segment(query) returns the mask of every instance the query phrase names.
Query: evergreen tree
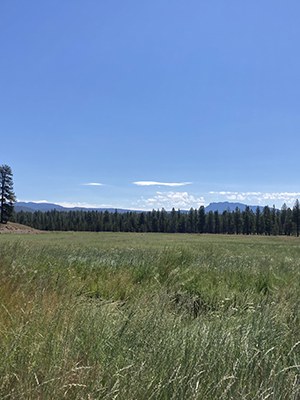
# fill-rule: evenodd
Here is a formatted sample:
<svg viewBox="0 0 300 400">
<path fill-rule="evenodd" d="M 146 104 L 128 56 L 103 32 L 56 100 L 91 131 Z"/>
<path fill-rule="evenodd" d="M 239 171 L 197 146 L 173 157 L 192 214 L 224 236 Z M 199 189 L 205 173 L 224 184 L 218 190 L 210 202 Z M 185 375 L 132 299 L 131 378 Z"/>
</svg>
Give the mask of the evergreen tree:
<svg viewBox="0 0 300 400">
<path fill-rule="evenodd" d="M 275 207 L 275 205 L 273 205 L 271 217 L 272 225 L 271 231 L 272 235 L 276 235 L 275 236 L 279 234 L 279 222 L 277 218 L 277 211 Z"/>
<path fill-rule="evenodd" d="M 286 212 L 285 229 L 285 234 L 289 236 L 292 235 L 293 231 L 293 213 L 291 209 L 292 208 L 287 208 Z"/>
<path fill-rule="evenodd" d="M 187 233 L 195 233 L 195 217 L 194 210 L 195 209 L 191 208 L 188 213 L 187 219 L 187 223 L 186 227 Z"/>
<path fill-rule="evenodd" d="M 158 212 L 155 210 L 154 209 L 151 213 L 151 231 L 154 232 L 158 232 Z"/>
<path fill-rule="evenodd" d="M 178 232 L 181 233 L 185 233 L 186 231 L 186 222 L 185 215 L 180 212 L 180 210 L 178 210 Z"/>
<path fill-rule="evenodd" d="M 214 233 L 215 229 L 214 220 L 214 213 L 213 211 L 209 211 L 207 218 L 207 225 L 206 229 L 207 233 Z"/>
<path fill-rule="evenodd" d="M 236 207 L 234 214 L 234 218 L 235 232 L 236 234 L 240 234 L 242 230 L 242 225 L 243 221 L 242 220 L 242 216 L 240 211 L 238 207 Z"/>
<path fill-rule="evenodd" d="M 216 210 L 214 213 L 214 233 L 218 234 L 219 232 L 220 234 L 221 226 L 219 212 Z"/>
<path fill-rule="evenodd" d="M 159 224 L 159 231 L 163 233 L 166 232 L 167 232 L 167 223 L 168 215 L 165 209 L 163 207 L 159 213 L 159 220 L 158 218 Z"/>
<path fill-rule="evenodd" d="M 175 233 L 177 232 L 178 224 L 178 214 L 173 207 L 171 212 L 170 219 L 170 231 L 171 233 Z"/>
<path fill-rule="evenodd" d="M 282 227 L 282 232 L 285 236 L 287 234 L 286 231 L 286 225 L 287 211 L 287 207 L 286 203 L 284 203 L 281 209 L 280 218 L 280 223 Z"/>
<path fill-rule="evenodd" d="M 251 211 L 249 206 L 246 206 L 245 210 L 242 214 L 243 220 L 243 234 L 249 235 L 252 231 L 252 218 Z"/>
<path fill-rule="evenodd" d="M 11 168 L 7 165 L 1 165 L 0 168 L 0 223 L 7 223 L 12 214 L 13 210 L 13 205 L 16 200 L 15 195 L 13 189 L 13 181 L 12 176 L 13 176 Z"/>
<path fill-rule="evenodd" d="M 200 206 L 198 213 L 198 232 L 200 233 L 204 233 L 205 229 L 206 217 L 205 211 L 205 207 L 204 206 Z"/>
<path fill-rule="evenodd" d="M 113 215 L 113 231 L 115 232 L 119 232 L 120 230 L 120 220 L 119 215 L 117 210 L 116 209 Z M 95 229 L 96 231 L 98 230 L 96 229 Z M 96 226 L 97 228 L 97 225 Z"/>
<path fill-rule="evenodd" d="M 269 207 L 267 206 L 265 206 L 263 210 L 264 219 L 265 223 L 265 234 L 267 235 L 271 235 L 272 229 L 272 220 L 271 211 Z"/>
<path fill-rule="evenodd" d="M 229 212 L 226 210 L 222 212 L 221 219 L 221 231 L 224 235 L 225 234 L 229 233 L 229 223 L 228 225 L 229 219 Z"/>
<path fill-rule="evenodd" d="M 106 210 L 104 213 L 103 223 L 104 225 L 104 231 L 110 231 L 111 229 L 110 217 L 110 213 Z"/>
<path fill-rule="evenodd" d="M 138 230 L 141 232 L 146 232 L 146 221 L 145 214 L 146 213 L 142 212 L 139 214 L 138 223 Z"/>
<path fill-rule="evenodd" d="M 228 213 L 228 233 L 230 234 L 234 234 L 235 232 L 234 215 L 233 213 Z"/>
<path fill-rule="evenodd" d="M 300 204 L 298 199 L 297 199 L 294 205 L 293 210 L 293 222 L 295 223 L 296 233 L 297 237 L 299 237 L 300 229 Z"/>
<path fill-rule="evenodd" d="M 278 226 L 278 234 L 281 235 L 283 234 L 283 227 L 281 223 L 281 214 L 280 210 L 277 210 L 276 213 L 276 222 Z"/>
<path fill-rule="evenodd" d="M 260 207 L 258 207 L 256 208 L 255 217 L 255 233 L 258 234 L 262 234 L 263 230 L 261 228 L 261 212 Z"/>
</svg>

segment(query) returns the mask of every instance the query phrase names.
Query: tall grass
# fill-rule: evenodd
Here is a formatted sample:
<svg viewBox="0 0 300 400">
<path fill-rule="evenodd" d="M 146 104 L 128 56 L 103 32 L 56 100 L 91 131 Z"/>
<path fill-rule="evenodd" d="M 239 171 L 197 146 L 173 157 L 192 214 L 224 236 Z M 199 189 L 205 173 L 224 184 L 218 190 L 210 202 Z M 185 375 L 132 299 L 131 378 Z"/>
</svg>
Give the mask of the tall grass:
<svg viewBox="0 0 300 400">
<path fill-rule="evenodd" d="M 0 235 L 0 398 L 15 399 L 274 399 L 300 399 L 300 246 L 296 238 L 250 238 L 185 235 L 125 234 L 57 234 L 53 233 L 37 236 Z"/>
</svg>

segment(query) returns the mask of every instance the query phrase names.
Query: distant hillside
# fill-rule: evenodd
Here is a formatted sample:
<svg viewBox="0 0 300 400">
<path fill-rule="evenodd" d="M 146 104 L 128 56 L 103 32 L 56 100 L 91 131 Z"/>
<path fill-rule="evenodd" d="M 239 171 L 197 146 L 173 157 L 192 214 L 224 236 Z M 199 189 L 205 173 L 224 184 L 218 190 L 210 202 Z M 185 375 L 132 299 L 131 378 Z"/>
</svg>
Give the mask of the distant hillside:
<svg viewBox="0 0 300 400">
<path fill-rule="evenodd" d="M 14 207 L 16 212 L 23 211 L 33 212 L 36 211 L 40 211 L 44 212 L 54 210 L 63 211 L 67 209 L 59 205 L 51 203 L 45 203 L 25 202 L 17 202 Z"/>
<path fill-rule="evenodd" d="M 114 208 L 96 208 L 74 207 L 65 207 L 52 203 L 45 203 L 25 202 L 16 202 L 14 206 L 14 210 L 17 212 L 23 211 L 26 212 L 33 212 L 38 211 L 45 212 L 54 210 L 61 211 L 103 211 L 114 212 L 117 210 Z M 123 213 L 128 212 L 133 210 L 123 209 L 117 209 L 118 213 Z"/>
<path fill-rule="evenodd" d="M 62 211 L 102 211 L 115 212 L 124 213 L 132 211 L 137 212 L 142 212 L 138 210 L 121 209 L 109 208 L 93 208 L 75 207 L 71 208 L 65 207 L 52 203 L 46 203 L 24 202 L 17 202 L 14 207 L 16 212 L 24 211 L 25 212 L 33 212 L 38 211 L 45 212 L 53 210 Z M 242 203 L 224 202 L 213 202 L 208 205 L 205 209 L 206 213 L 213 211 L 213 212 L 217 211 L 221 213 L 225 211 L 234 211 L 238 207 L 240 211 L 244 211 L 247 205 Z M 249 206 L 252 211 L 255 213 L 257 206 Z M 181 210 L 182 214 L 188 212 L 188 210 Z M 262 211 L 264 207 L 259 206 Z"/>
<path fill-rule="evenodd" d="M 247 205 L 242 203 L 224 202 L 213 202 L 208 205 L 205 209 L 207 213 L 211 211 L 217 211 L 221 213 L 225 211 L 234 211 L 237 207 L 240 211 L 244 211 L 247 206 Z M 254 212 L 255 212 L 258 206 L 249 205 L 249 208 Z M 263 210 L 263 206 L 259 206 L 260 209 Z"/>
<path fill-rule="evenodd" d="M 33 212 L 36 211 L 32 208 L 26 206 L 20 205 L 17 203 L 15 203 L 14 206 L 14 210 L 17 212 L 23 211 L 24 212 Z"/>
</svg>

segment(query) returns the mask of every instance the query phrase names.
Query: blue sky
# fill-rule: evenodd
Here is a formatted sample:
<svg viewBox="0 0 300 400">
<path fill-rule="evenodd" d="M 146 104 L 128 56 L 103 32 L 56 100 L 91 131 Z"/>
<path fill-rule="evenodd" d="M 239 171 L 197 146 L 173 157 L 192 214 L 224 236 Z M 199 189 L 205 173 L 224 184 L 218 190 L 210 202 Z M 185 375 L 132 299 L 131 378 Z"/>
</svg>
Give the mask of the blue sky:
<svg viewBox="0 0 300 400">
<path fill-rule="evenodd" d="M 29 0 L 25 2 L 1 0 L 0 39 L 1 56 L 0 65 L 0 164 L 9 164 L 13 169 L 16 196 L 21 200 L 46 201 L 70 205 L 90 205 L 148 209 L 165 207 L 188 208 L 215 201 L 239 201 L 250 204 L 266 204 L 280 206 L 285 202 L 291 205 L 300 194 L 298 173 L 300 136 L 300 55 L 299 51 L 300 29 L 299 19 L 300 3 L 292 0 L 285 2 L 274 0 L 244 2 L 239 0 L 191 1 L 141 0 L 116 1 L 84 0 Z"/>
</svg>

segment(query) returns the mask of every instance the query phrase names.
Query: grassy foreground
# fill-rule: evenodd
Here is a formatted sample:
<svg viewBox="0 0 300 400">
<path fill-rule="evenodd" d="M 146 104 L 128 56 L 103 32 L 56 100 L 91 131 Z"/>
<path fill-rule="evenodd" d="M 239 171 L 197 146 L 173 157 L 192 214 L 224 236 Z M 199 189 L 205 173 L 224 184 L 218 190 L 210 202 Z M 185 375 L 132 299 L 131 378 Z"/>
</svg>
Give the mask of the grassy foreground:
<svg viewBox="0 0 300 400">
<path fill-rule="evenodd" d="M 108 233 L 49 233 L 40 235 L 0 235 L 0 399 L 7 399 L 267 399 L 300 399 L 300 239 L 288 238 Z"/>
</svg>

